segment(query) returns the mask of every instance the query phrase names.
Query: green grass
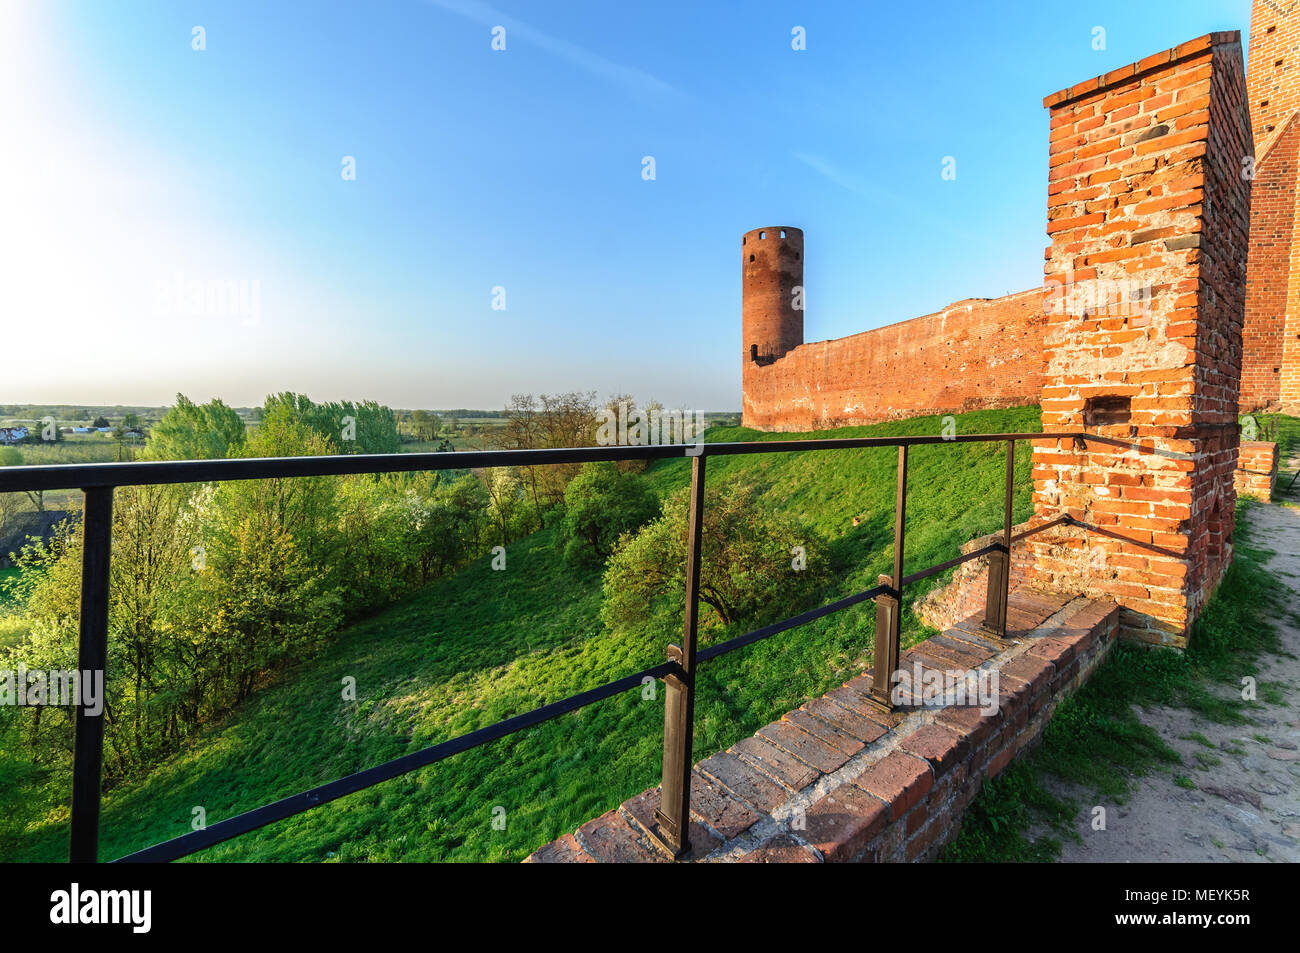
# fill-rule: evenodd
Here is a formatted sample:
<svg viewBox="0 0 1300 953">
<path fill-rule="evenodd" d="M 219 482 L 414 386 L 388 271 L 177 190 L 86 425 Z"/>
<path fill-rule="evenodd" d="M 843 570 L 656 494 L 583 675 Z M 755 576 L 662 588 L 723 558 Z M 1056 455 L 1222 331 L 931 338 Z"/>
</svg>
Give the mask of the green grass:
<svg viewBox="0 0 1300 953">
<path fill-rule="evenodd" d="M 1279 459 L 1284 465 L 1290 454 L 1300 447 L 1300 417 L 1279 414 L 1266 416 L 1269 426 L 1276 429 L 1276 433 L 1271 436 L 1278 442 L 1279 453 Z"/>
<path fill-rule="evenodd" d="M 101 856 L 114 857 L 189 831 L 193 807 L 204 807 L 208 823 L 469 731 L 663 661 L 666 638 L 615 638 L 599 624 L 600 576 L 565 566 L 549 529 L 509 546 L 507 572 L 492 572 L 486 559 L 347 629 L 314 659 L 289 672 L 146 778 L 107 793 L 101 828 Z M 202 860 L 515 860 L 657 782 L 661 771 L 662 690 L 650 701 L 634 690 L 208 850 Z M 836 578 L 819 600 L 868 588 L 890 566 L 896 450 L 884 449 L 710 458 L 709 481 L 732 477 L 760 484 L 768 503 L 798 515 L 827 538 Z M 866 667 L 874 622 L 869 602 L 713 661 L 699 674 L 694 747 L 699 757 L 718 751 Z M 959 444 L 914 448 L 909 469 L 907 572 L 949 558 L 965 540 L 1001 526 L 1004 449 L 1000 445 Z M 0 756 L 1 859 L 57 860 L 66 852 L 67 777 L 8 763 Z M 960 433 L 1038 431 L 1038 408 L 968 413 L 957 418 Z M 936 417 L 834 431 L 834 436 L 938 433 L 941 421 Z M 661 493 L 687 484 L 689 460 L 664 461 L 646 472 Z M 1024 446 L 1017 459 L 1016 519 L 1030 514 L 1029 454 Z M 771 438 L 752 430 L 711 428 L 710 441 Z M 923 627 L 905 612 L 905 640 L 922 639 Z M 356 678 L 358 701 L 340 699 L 344 677 Z M 505 830 L 493 829 L 493 808 L 505 808 Z M 714 628 L 704 640 L 735 634 Z"/>
<path fill-rule="evenodd" d="M 1061 703 L 1045 731 L 1042 745 L 1023 761 L 1014 788 L 991 782 L 973 801 L 960 834 L 946 848 L 942 859 L 952 862 L 1020 861 L 1059 857 L 1059 836 L 1071 836 L 1079 805 L 1049 793 L 1048 776 L 1069 781 L 1095 796 L 1123 804 L 1135 778 L 1151 770 L 1173 770 L 1183 759 L 1153 729 L 1138 720 L 1133 706 L 1182 706 L 1218 723 L 1245 724 L 1260 703 L 1223 699 L 1213 686 L 1240 686 L 1240 677 L 1263 652 L 1278 651 L 1279 641 L 1273 621 L 1291 596 L 1290 588 L 1263 569 L 1268 552 L 1253 546 L 1241 513 L 1257 503 L 1241 503 L 1234 540 L 1237 557 L 1195 624 L 1188 649 L 1181 654 L 1119 642 L 1085 686 Z M 1194 732 L 1184 738 L 1214 747 L 1203 734 Z M 1200 768 L 1218 763 L 1214 756 L 1198 756 Z M 1185 775 L 1175 774 L 1176 785 L 1195 786 Z M 1241 747 L 1222 746 L 1228 753 L 1245 754 Z M 1034 835 L 1032 829 L 1045 825 L 1050 833 Z M 1010 820 L 994 828 L 992 819 Z"/>
</svg>

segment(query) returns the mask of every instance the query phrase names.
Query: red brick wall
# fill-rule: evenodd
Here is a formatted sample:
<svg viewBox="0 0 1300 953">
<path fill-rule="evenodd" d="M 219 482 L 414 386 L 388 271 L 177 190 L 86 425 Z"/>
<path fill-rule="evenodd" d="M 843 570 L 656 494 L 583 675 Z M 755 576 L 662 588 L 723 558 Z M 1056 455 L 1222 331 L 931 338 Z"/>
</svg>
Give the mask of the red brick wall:
<svg viewBox="0 0 1300 953">
<path fill-rule="evenodd" d="M 1037 584 L 1115 598 L 1123 605 L 1122 632 L 1157 643 L 1184 644 L 1188 628 L 1230 561 L 1246 258 L 1249 235 L 1249 181 L 1241 177 L 1241 157 L 1253 154 L 1239 33 L 1213 33 L 1050 96 L 1044 102 L 1051 110 L 1047 282 L 1087 290 L 1095 282 L 1139 282 L 1151 289 L 1144 307 L 1116 312 L 1094 306 L 1099 296 L 1059 299 L 1049 308 L 1042 427 L 1137 440 L 1153 454 L 1070 440 L 1038 446 L 1034 454 L 1035 522 L 1066 512 L 1087 524 L 1119 533 L 1124 542 L 1069 527 L 1028 539 Z"/>
<path fill-rule="evenodd" d="M 1237 469 L 1235 473 L 1235 488 L 1238 496 L 1249 496 L 1266 502 L 1270 501 L 1278 473 L 1279 465 L 1278 445 L 1274 442 L 1256 441 L 1243 441 L 1240 445 Z"/>
<path fill-rule="evenodd" d="M 1250 28 L 1250 67 L 1247 79 L 1254 141 L 1261 150 L 1266 148 L 1269 141 L 1300 105 L 1300 6 L 1290 0 L 1254 0 Z"/>
<path fill-rule="evenodd" d="M 1300 4 L 1275 0 L 1256 0 L 1252 10 L 1250 56 L 1247 84 L 1254 136 L 1255 156 L 1246 315 L 1244 324 L 1241 405 L 1243 411 L 1279 406 L 1293 408 L 1300 404 L 1300 264 L 1294 225 L 1297 212 L 1300 140 L 1297 112 L 1300 107 Z"/>
<path fill-rule="evenodd" d="M 1300 125 L 1292 116 L 1266 155 L 1260 157 L 1256 166 L 1252 192 L 1252 211 L 1245 320 L 1243 331 L 1243 362 L 1241 388 L 1241 410 L 1249 411 L 1277 405 L 1280 400 L 1280 372 L 1282 367 L 1296 206 L 1297 152 L 1300 148 Z"/>
<path fill-rule="evenodd" d="M 801 345 L 767 366 L 747 365 L 744 377 L 743 410 L 745 426 L 774 431 L 804 431 L 931 414 L 1037 404 L 1042 386 L 1043 313 L 1041 288 L 996 299 L 969 299 L 955 304 L 944 311 L 840 339 Z"/>
<path fill-rule="evenodd" d="M 787 225 L 754 229 L 742 236 L 742 314 L 743 360 L 746 365 L 757 367 L 777 358 L 803 343 L 803 313 L 802 298 L 804 241 L 802 230 Z"/>
</svg>

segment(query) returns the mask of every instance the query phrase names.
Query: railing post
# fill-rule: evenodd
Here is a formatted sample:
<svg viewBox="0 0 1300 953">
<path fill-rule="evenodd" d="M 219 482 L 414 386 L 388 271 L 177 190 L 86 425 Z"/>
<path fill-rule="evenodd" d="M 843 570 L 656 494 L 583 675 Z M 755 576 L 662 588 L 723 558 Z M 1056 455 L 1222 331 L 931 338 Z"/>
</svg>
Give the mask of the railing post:
<svg viewBox="0 0 1300 953">
<path fill-rule="evenodd" d="M 84 490 L 85 503 L 82 526 L 82 568 L 78 664 L 79 682 L 100 672 L 106 686 L 107 636 L 113 488 L 97 487 Z M 97 863 L 103 740 L 104 711 L 92 716 L 79 706 L 75 715 L 73 774 L 69 858 L 71 862 Z"/>
<path fill-rule="evenodd" d="M 1015 440 L 1007 441 L 1004 508 L 1004 532 L 1000 549 L 989 555 L 985 616 L 983 626 L 988 633 L 1000 639 L 1005 638 L 1006 632 L 1010 574 L 1010 558 L 1012 542 L 1012 505 L 1013 497 Z"/>
<path fill-rule="evenodd" d="M 665 717 L 661 800 L 652 834 L 675 858 L 689 850 L 690 779 L 692 760 L 695 661 L 696 657 L 705 477 L 705 457 L 701 454 L 693 457 L 689 515 L 683 639 L 683 646 L 669 645 L 668 659 L 678 663 L 681 672 L 666 675 Z"/>
<path fill-rule="evenodd" d="M 901 639 L 901 619 L 903 600 L 903 572 L 908 444 L 899 444 L 896 483 L 896 505 L 894 535 L 894 560 L 892 576 L 879 576 L 879 583 L 889 585 L 891 591 L 876 598 L 877 612 L 872 699 L 886 709 L 892 709 L 891 690 L 894 673 L 897 669 Z"/>
</svg>

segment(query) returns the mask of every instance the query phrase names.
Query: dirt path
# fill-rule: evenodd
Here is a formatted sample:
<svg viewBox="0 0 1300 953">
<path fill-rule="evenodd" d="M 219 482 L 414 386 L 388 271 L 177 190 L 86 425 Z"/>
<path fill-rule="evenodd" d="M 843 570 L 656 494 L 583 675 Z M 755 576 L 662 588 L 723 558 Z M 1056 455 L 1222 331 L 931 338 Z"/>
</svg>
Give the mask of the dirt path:
<svg viewBox="0 0 1300 953">
<path fill-rule="evenodd" d="M 1286 706 L 1268 703 L 1261 691 L 1258 700 L 1265 706 L 1250 713 L 1256 725 L 1224 725 L 1209 721 L 1189 710 L 1174 708 L 1137 708 L 1138 716 L 1183 757 L 1184 764 L 1170 772 L 1156 771 L 1138 779 L 1125 805 L 1106 804 L 1106 830 L 1093 830 L 1091 803 L 1080 791 L 1061 788 L 1056 791 L 1087 804 L 1076 824 L 1082 843 L 1065 842 L 1062 862 L 1208 862 L 1300 862 L 1300 631 L 1294 616 L 1277 619 L 1284 655 L 1263 654 L 1254 675 L 1259 683 L 1282 682 Z M 1300 610 L 1300 507 L 1294 493 L 1286 502 L 1251 508 L 1249 518 L 1253 541 L 1275 553 L 1267 562 L 1268 570 L 1290 584 L 1295 593 L 1290 607 Z M 1225 698 L 1240 698 L 1239 691 L 1225 685 L 1212 689 Z M 1289 460 L 1288 472 L 1300 466 L 1300 455 Z M 1190 789 L 1174 782 L 1178 777 L 1196 786 Z M 1197 734 L 1210 743 L 1188 739 Z M 1291 479 L 1288 473 L 1279 490 Z"/>
</svg>

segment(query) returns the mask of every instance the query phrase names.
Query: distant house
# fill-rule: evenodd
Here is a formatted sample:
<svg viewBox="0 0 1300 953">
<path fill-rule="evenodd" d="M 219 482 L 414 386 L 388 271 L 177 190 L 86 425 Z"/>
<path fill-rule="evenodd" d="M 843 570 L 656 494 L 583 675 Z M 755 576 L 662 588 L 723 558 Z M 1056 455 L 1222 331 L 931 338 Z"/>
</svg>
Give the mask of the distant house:
<svg viewBox="0 0 1300 953">
<path fill-rule="evenodd" d="M 82 434 L 90 433 L 92 428 L 88 427 L 72 427 L 73 433 Z"/>
<path fill-rule="evenodd" d="M 143 439 L 145 435 L 142 431 L 133 429 L 125 431 L 125 437 L 131 439 Z"/>
<path fill-rule="evenodd" d="M 98 427 L 100 428 L 95 428 L 98 432 L 103 433 L 111 433 L 111 427 Z"/>
<path fill-rule="evenodd" d="M 28 437 L 29 431 L 26 426 L 15 426 L 17 427 L 0 428 L 0 444 L 10 445 L 18 443 L 24 440 Z"/>
</svg>

